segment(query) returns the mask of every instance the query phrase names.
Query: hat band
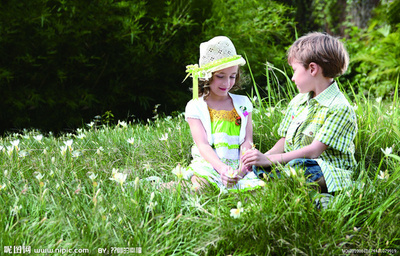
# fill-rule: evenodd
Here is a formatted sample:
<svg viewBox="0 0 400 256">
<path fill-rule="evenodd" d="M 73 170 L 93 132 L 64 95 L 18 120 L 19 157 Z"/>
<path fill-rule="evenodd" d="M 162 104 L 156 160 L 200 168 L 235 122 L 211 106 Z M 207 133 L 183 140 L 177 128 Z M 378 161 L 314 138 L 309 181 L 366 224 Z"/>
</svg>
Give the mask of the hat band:
<svg viewBox="0 0 400 256">
<path fill-rule="evenodd" d="M 198 66 L 198 64 L 191 65 L 187 65 L 186 67 L 186 71 L 188 74 L 184 80 L 189 76 L 192 76 L 193 80 L 193 99 L 197 99 L 198 97 L 198 79 L 200 78 L 208 80 L 212 76 L 212 72 L 216 71 L 216 68 L 220 67 L 224 67 L 219 69 L 230 67 L 228 64 L 232 62 L 237 62 L 236 66 L 237 65 L 243 65 L 247 62 L 243 59 L 241 55 L 236 55 L 224 58 L 223 58 L 206 64 L 201 67 Z"/>
</svg>

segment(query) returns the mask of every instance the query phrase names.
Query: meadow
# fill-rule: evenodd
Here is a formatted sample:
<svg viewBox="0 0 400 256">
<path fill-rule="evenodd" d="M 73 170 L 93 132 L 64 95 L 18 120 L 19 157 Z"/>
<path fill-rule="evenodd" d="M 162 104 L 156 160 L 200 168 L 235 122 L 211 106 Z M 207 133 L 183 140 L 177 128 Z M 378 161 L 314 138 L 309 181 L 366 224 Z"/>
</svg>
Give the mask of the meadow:
<svg viewBox="0 0 400 256">
<path fill-rule="evenodd" d="M 25 130 L 4 135 L 0 140 L 0 226 L 1 234 L 0 249 L 3 255 L 12 253 L 54 255 L 140 254 L 145 255 L 355 255 L 360 253 L 369 254 L 395 254 L 400 252 L 400 112 L 397 93 L 391 100 L 373 99 L 353 93 L 348 94 L 357 114 L 359 131 L 355 141 L 358 165 L 354 172 L 354 185 L 346 190 L 336 194 L 325 209 L 316 207 L 315 200 L 321 196 L 296 173 L 278 180 L 267 180 L 261 189 L 251 192 L 226 193 L 222 191 L 209 190 L 203 193 L 192 193 L 189 186 L 178 186 L 173 190 L 161 190 L 157 182 L 150 182 L 144 179 L 151 176 L 159 177 L 161 182 L 178 181 L 182 178 L 171 171 L 177 166 L 187 166 L 190 162 L 192 141 L 189 128 L 182 113 L 172 116 L 157 116 L 145 123 L 119 121 L 117 125 L 109 125 L 93 122 L 78 130 L 60 135 L 42 134 L 36 130 Z M 253 113 L 254 143 L 261 151 L 265 151 L 275 143 L 278 138 L 277 131 L 287 100 L 262 100 L 256 89 L 251 97 L 256 108 Z M 294 92 L 284 96 L 290 99 Z"/>
</svg>

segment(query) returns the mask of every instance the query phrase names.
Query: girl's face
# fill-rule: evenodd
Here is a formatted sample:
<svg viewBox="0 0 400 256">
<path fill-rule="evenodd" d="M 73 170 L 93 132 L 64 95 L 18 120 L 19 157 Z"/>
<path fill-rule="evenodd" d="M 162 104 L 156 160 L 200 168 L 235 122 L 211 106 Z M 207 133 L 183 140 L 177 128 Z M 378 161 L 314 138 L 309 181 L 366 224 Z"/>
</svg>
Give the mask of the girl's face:
<svg viewBox="0 0 400 256">
<path fill-rule="evenodd" d="M 238 65 L 230 67 L 214 72 L 213 76 L 212 81 L 209 85 L 210 89 L 210 95 L 215 96 L 226 96 L 231 88 L 232 88 L 236 81 L 236 76 L 238 72 Z"/>
<path fill-rule="evenodd" d="M 314 90 L 312 83 L 312 79 L 309 79 L 313 77 L 311 74 L 310 68 L 306 69 L 304 68 L 303 64 L 295 60 L 289 64 L 293 67 L 293 75 L 291 80 L 295 83 L 300 93 L 307 93 Z"/>
</svg>

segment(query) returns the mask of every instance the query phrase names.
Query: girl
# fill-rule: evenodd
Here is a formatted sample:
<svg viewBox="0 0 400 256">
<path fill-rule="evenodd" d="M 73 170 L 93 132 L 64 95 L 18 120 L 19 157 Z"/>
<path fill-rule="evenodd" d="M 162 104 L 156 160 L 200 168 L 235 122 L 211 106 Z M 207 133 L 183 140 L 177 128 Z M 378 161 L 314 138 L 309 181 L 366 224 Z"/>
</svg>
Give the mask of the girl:
<svg viewBox="0 0 400 256">
<path fill-rule="evenodd" d="M 200 44 L 200 56 L 199 65 L 187 65 L 187 71 L 193 78 L 193 99 L 186 105 L 185 118 L 189 125 L 195 144 L 192 148 L 193 159 L 187 170 L 194 175 L 190 178 L 197 190 L 200 186 L 210 184 L 220 189 L 252 189 L 262 185 L 262 181 L 258 179 L 248 166 L 240 165 L 240 150 L 252 149 L 252 124 L 251 113 L 253 108 L 249 99 L 245 96 L 236 95 L 229 92 L 240 88 L 239 82 L 240 74 L 239 67 L 247 63 L 241 56 L 236 54 L 235 48 L 230 39 L 224 36 L 219 36 Z"/>
</svg>

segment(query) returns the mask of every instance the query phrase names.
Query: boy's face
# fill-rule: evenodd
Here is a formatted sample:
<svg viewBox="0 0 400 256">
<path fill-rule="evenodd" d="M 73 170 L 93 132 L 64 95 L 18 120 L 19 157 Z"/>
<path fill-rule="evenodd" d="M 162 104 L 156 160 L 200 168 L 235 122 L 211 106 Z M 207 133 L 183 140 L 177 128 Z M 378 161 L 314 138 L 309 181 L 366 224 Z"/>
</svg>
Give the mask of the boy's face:
<svg viewBox="0 0 400 256">
<path fill-rule="evenodd" d="M 238 66 L 232 66 L 234 67 L 230 67 L 214 72 L 212 81 L 209 86 L 210 88 L 210 94 L 212 94 L 216 96 L 226 96 L 231 88 L 232 88 L 236 81 L 236 77 L 238 70 Z"/>
<path fill-rule="evenodd" d="M 315 89 L 313 86 L 312 80 L 313 76 L 311 74 L 310 68 L 306 69 L 304 68 L 303 64 L 295 60 L 290 63 L 293 69 L 293 73 L 292 80 L 296 85 L 300 93 L 307 93 L 311 91 L 315 91 Z"/>
</svg>

